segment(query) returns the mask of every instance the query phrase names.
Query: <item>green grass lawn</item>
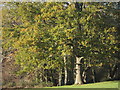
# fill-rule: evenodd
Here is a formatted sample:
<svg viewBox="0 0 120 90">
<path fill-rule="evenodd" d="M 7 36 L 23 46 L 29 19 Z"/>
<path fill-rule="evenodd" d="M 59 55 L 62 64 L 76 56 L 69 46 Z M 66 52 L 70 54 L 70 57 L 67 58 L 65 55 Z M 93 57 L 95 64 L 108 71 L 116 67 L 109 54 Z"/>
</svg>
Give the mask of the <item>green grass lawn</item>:
<svg viewBox="0 0 120 90">
<path fill-rule="evenodd" d="M 118 81 L 107 81 L 105 82 L 101 82 L 88 84 L 78 85 L 68 85 L 62 86 L 50 87 L 46 87 L 49 88 L 118 88 Z M 119 82 L 119 84 L 120 84 L 120 83 Z"/>
</svg>

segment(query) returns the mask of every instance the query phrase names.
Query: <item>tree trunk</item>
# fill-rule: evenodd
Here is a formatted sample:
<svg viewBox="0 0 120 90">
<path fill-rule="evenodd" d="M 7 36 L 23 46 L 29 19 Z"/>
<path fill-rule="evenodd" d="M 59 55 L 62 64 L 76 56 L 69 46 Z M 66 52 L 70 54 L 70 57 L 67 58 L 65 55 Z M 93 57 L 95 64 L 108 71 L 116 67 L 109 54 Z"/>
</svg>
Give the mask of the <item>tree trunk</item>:
<svg viewBox="0 0 120 90">
<path fill-rule="evenodd" d="M 83 82 L 86 83 L 86 72 L 84 70 L 82 76 L 83 78 Z"/>
<path fill-rule="evenodd" d="M 95 71 L 96 70 L 92 69 L 92 73 L 93 75 L 92 76 L 94 84 L 96 82 L 95 77 Z"/>
<path fill-rule="evenodd" d="M 115 74 L 117 70 L 117 64 L 116 63 L 112 66 L 110 66 L 109 72 L 109 76 L 112 81 L 115 77 Z"/>
<path fill-rule="evenodd" d="M 87 71 L 91 69 L 92 68 L 86 65 L 85 69 L 82 74 L 83 82 L 83 83 L 87 83 L 86 78 L 87 80 Z"/>
<path fill-rule="evenodd" d="M 76 73 L 75 84 L 83 84 L 82 80 L 81 71 L 81 61 L 83 57 L 78 57 L 79 53 L 79 49 L 78 48 L 79 44 L 76 42 L 75 46 L 73 47 L 74 53 L 74 55 L 78 55 L 76 57 Z M 83 11 L 82 10 L 83 3 L 80 3 L 76 2 L 75 5 L 76 11 L 79 12 Z M 81 25 L 79 21 L 76 23 L 78 23 L 78 34 L 81 29 Z M 80 18 L 79 17 L 82 15 L 79 13 L 78 12 L 77 18 L 78 16 L 78 21 Z"/>
<path fill-rule="evenodd" d="M 76 57 L 76 73 L 75 84 L 83 84 L 81 74 L 81 67 L 80 62 L 83 57 Z"/>
<path fill-rule="evenodd" d="M 67 76 L 68 80 L 67 78 L 67 84 L 71 85 L 69 84 L 74 84 L 74 72 L 75 74 L 74 70 L 75 66 L 73 65 L 75 65 L 74 58 L 72 57 L 70 57 L 69 61 L 70 59 L 70 63 L 67 65 L 69 65 L 69 69 L 67 69 L 68 76 L 67 74 L 68 78 Z"/>
<path fill-rule="evenodd" d="M 59 73 L 59 78 L 58 85 L 61 86 L 62 84 L 62 68 Z"/>
<path fill-rule="evenodd" d="M 64 56 L 64 61 L 65 67 L 64 68 L 65 76 L 64 83 L 66 86 L 68 77 L 67 74 L 68 76 L 67 69 L 67 63 L 66 56 Z"/>
</svg>

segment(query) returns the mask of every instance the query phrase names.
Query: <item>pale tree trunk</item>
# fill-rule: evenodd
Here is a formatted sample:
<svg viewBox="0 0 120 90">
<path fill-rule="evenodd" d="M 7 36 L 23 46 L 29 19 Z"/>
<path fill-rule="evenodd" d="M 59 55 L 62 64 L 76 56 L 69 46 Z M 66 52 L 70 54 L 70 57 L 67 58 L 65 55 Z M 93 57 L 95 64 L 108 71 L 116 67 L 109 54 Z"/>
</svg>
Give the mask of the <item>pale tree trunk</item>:
<svg viewBox="0 0 120 90">
<path fill-rule="evenodd" d="M 86 78 L 87 80 L 87 71 L 92 68 L 86 65 L 85 68 L 85 69 L 82 74 L 83 82 L 86 83 L 87 83 Z"/>
<path fill-rule="evenodd" d="M 67 68 L 67 63 L 66 56 L 64 56 L 64 62 L 65 66 L 64 68 L 65 76 L 64 83 L 66 86 L 68 77 Z"/>
<path fill-rule="evenodd" d="M 86 77 L 87 79 L 86 74 L 86 72 L 84 71 L 82 75 L 83 79 L 83 82 L 86 83 Z"/>
<path fill-rule="evenodd" d="M 59 73 L 59 78 L 58 85 L 61 86 L 62 84 L 62 68 Z"/>
<path fill-rule="evenodd" d="M 81 72 L 81 68 L 80 63 L 83 57 L 76 57 L 76 73 L 75 84 L 83 84 L 82 79 Z"/>
</svg>

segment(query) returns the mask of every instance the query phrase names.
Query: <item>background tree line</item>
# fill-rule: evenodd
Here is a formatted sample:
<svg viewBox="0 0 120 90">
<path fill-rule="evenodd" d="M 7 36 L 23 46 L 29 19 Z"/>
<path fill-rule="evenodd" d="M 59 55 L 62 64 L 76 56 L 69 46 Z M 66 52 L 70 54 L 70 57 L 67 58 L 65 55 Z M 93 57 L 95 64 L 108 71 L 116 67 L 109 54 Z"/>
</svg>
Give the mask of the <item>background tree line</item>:
<svg viewBox="0 0 120 90">
<path fill-rule="evenodd" d="M 21 75 L 25 76 L 26 75 L 31 77 L 30 81 L 37 83 L 35 84 L 42 83 L 53 83 L 53 85 L 77 84 L 81 84 L 85 83 L 96 82 L 107 80 L 119 80 L 120 78 L 119 68 L 120 50 L 120 13 L 119 6 L 120 8 L 119 2 L 108 2 L 104 3 L 104 2 L 99 3 L 87 2 L 61 2 L 57 3 L 53 2 L 47 2 L 41 3 L 33 2 L 35 3 L 27 2 L 18 3 L 14 2 L 9 3 L 4 3 L 3 12 L 3 55 L 5 59 L 10 53 L 15 54 L 11 57 L 15 60 L 15 64 L 19 67 L 15 74 L 17 75 Z"/>
</svg>

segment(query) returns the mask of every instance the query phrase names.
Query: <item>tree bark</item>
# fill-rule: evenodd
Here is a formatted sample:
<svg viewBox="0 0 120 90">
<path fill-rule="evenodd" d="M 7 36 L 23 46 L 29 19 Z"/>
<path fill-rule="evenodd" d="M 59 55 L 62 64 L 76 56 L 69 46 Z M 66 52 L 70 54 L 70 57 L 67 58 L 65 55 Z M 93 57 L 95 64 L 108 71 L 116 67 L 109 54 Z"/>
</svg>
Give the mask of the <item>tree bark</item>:
<svg viewBox="0 0 120 90">
<path fill-rule="evenodd" d="M 92 71 L 93 76 L 92 76 L 94 84 L 96 82 L 95 75 L 95 70 L 93 68 Z"/>
<path fill-rule="evenodd" d="M 76 57 L 76 73 L 75 84 L 83 84 L 82 79 L 81 72 L 81 68 L 80 61 L 81 61 L 83 57 Z"/>
<path fill-rule="evenodd" d="M 62 68 L 59 73 L 59 78 L 58 85 L 61 86 L 62 84 Z"/>
<path fill-rule="evenodd" d="M 67 63 L 66 56 L 64 56 L 64 62 L 65 66 L 64 68 L 65 76 L 64 83 L 66 86 L 68 77 L 67 68 Z"/>
<path fill-rule="evenodd" d="M 86 72 L 84 71 L 82 75 L 83 78 L 83 82 L 86 83 Z"/>
<path fill-rule="evenodd" d="M 87 83 L 86 78 L 87 80 L 87 71 L 91 69 L 91 67 L 87 66 L 86 65 L 85 69 L 82 74 L 83 82 L 83 83 Z"/>
</svg>

